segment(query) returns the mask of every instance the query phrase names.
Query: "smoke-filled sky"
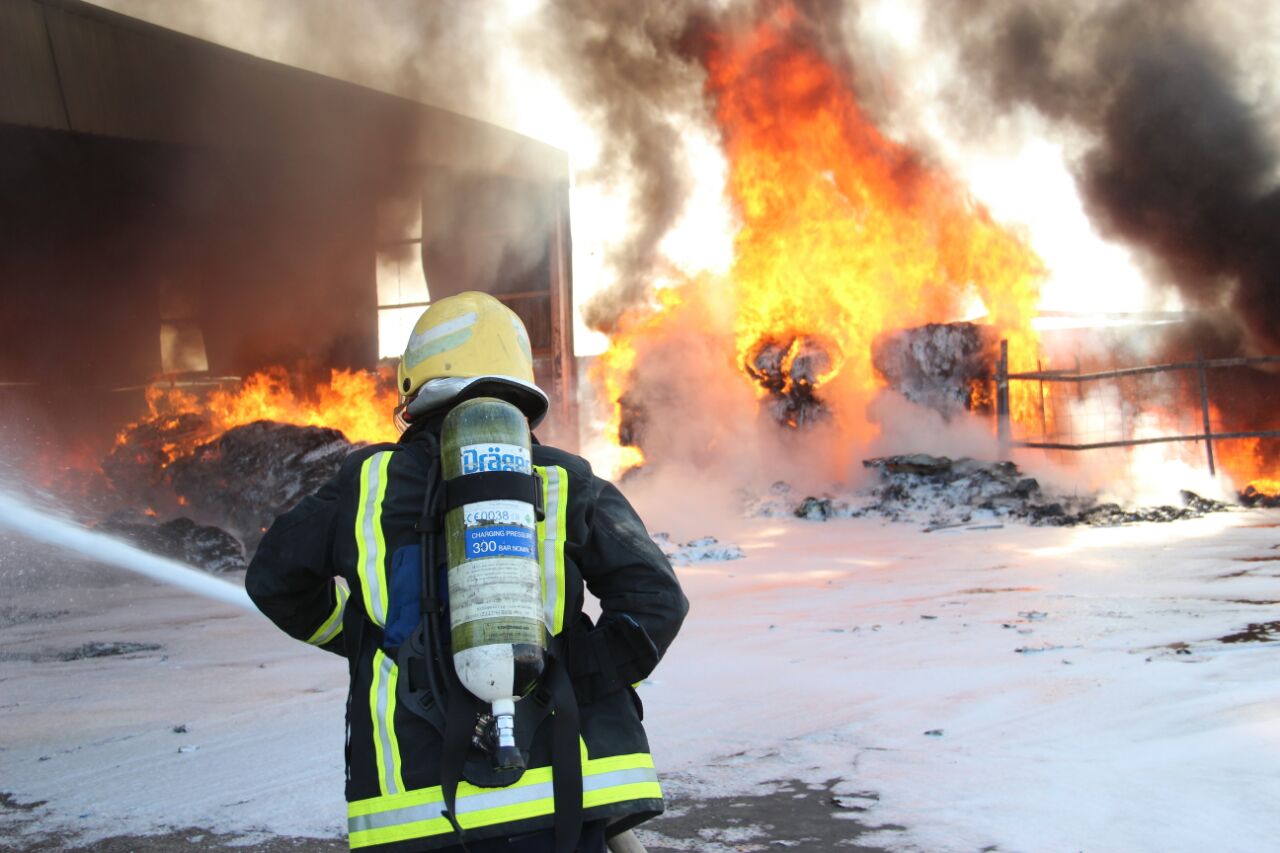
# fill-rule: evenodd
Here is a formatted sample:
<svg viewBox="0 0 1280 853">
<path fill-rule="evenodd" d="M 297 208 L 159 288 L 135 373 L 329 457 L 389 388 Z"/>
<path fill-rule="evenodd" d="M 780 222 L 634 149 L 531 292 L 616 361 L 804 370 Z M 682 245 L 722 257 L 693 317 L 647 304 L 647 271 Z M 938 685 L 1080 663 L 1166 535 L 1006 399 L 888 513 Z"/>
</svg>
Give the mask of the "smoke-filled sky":
<svg viewBox="0 0 1280 853">
<path fill-rule="evenodd" d="M 1003 223 L 1024 229 L 1050 270 L 1043 308 L 1064 310 L 1126 311 L 1183 306 L 1220 310 L 1219 338 L 1242 347 L 1280 352 L 1280 88 L 1280 8 L 1266 0 L 1142 2 L 1138 0 L 1081 0 L 1069 4 L 1003 0 L 940 4 L 917 0 L 800 0 L 799 13 L 815 18 L 831 58 L 845 67 L 867 110 L 891 133 L 951 168 Z M 672 271 L 725 270 L 730 261 L 733 215 L 721 196 L 725 169 L 702 90 L 703 73 L 689 40 L 699 27 L 728 27 L 752 17 L 760 3 L 693 1 L 638 3 L 627 0 L 511 0 L 477 3 L 454 0 L 385 0 L 372 4 L 327 0 L 96 0 L 105 6 L 255 54 L 382 89 L 495 122 L 569 150 L 575 175 L 572 203 L 576 292 L 581 316 L 600 328 Z M 578 351 L 597 351 L 603 344 L 579 326 Z"/>
</svg>

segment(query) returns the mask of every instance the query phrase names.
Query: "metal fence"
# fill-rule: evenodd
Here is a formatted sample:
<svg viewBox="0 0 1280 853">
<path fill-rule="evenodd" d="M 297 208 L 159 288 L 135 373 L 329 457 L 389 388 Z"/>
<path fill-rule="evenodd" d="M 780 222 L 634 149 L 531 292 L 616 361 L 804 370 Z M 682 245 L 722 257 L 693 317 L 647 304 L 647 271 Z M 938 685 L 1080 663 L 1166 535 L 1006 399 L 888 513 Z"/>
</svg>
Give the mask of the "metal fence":
<svg viewBox="0 0 1280 853">
<path fill-rule="evenodd" d="M 1212 423 L 1210 376 L 1212 371 L 1280 363 L 1279 356 L 1243 358 L 1205 359 L 1201 352 L 1195 360 L 1087 373 L 1057 370 L 1010 373 L 1007 341 L 1001 341 L 996 371 L 997 437 L 1004 448 L 1018 447 L 1065 451 L 1089 451 L 1173 442 L 1204 442 L 1209 474 L 1215 475 L 1214 442 L 1239 439 L 1280 438 L 1280 430 L 1215 431 Z M 1123 413 L 1111 418 L 1111 426 L 1118 422 L 1120 431 L 1129 434 L 1117 439 L 1082 441 L 1055 440 L 1063 430 L 1050 428 L 1050 409 L 1063 398 L 1062 391 L 1074 387 L 1076 400 L 1085 400 L 1084 389 L 1094 383 L 1119 382 L 1157 377 L 1156 383 L 1171 399 L 1164 409 L 1183 416 L 1198 396 L 1197 424 L 1179 424 L 1179 428 L 1152 437 L 1133 437 L 1132 418 Z M 1020 382 L 1039 382 L 1039 402 L 1042 433 L 1040 440 L 1014 437 L 1010 385 Z M 1181 382 L 1161 381 L 1180 376 Z M 1068 430 L 1069 437 L 1076 438 L 1075 430 Z M 1057 409 L 1061 413 L 1065 408 L 1058 404 Z M 1186 382 L 1188 372 L 1194 375 Z"/>
</svg>

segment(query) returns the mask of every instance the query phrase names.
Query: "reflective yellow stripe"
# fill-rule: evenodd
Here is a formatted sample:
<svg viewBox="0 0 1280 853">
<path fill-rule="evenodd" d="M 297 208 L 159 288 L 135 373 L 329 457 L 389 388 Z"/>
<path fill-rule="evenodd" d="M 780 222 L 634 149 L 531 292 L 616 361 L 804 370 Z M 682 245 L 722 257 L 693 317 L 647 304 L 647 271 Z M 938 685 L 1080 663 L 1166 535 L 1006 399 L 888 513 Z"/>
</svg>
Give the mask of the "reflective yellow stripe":
<svg viewBox="0 0 1280 853">
<path fill-rule="evenodd" d="M 542 572 L 542 587 L 544 610 L 544 622 L 550 632 L 554 623 L 554 611 L 557 592 L 555 581 L 554 560 L 548 560 L 548 554 L 554 551 L 547 539 L 546 532 L 547 526 L 545 518 L 536 522 L 535 534 L 538 547 L 538 554 Z M 547 469 L 540 466 L 533 466 L 535 474 L 539 477 L 541 484 L 544 514 L 548 513 L 549 476 Z"/>
<path fill-rule="evenodd" d="M 448 833 L 453 830 L 443 815 L 443 804 L 439 786 L 400 794 L 349 803 L 349 842 L 352 849 Z M 541 767 L 528 770 L 518 782 L 506 788 L 491 789 L 477 788 L 464 781 L 459 786 L 457 800 L 458 822 L 464 828 L 476 828 L 546 816 L 555 813 L 551 767 Z M 632 800 L 661 799 L 662 794 L 649 754 L 639 753 L 587 761 L 583 769 L 583 807 L 588 808 Z"/>
<path fill-rule="evenodd" d="M 381 523 L 382 503 L 385 496 L 388 467 L 393 451 L 381 451 L 370 456 L 361 466 L 360 487 L 354 532 L 357 546 L 357 564 L 360 575 L 363 602 L 369 618 L 379 627 L 385 626 L 387 609 L 386 548 Z"/>
<path fill-rule="evenodd" d="M 345 586 L 334 581 L 333 585 L 336 599 L 335 607 L 329 616 L 306 641 L 314 645 L 323 645 L 333 640 L 342 630 L 344 612 L 349 593 Z"/>
<path fill-rule="evenodd" d="M 565 575 L 564 552 L 566 536 L 569 477 L 564 468 L 556 466 L 545 467 L 534 467 L 542 482 L 545 519 L 537 524 L 537 530 L 543 574 L 544 619 L 550 632 L 555 636 L 563 630 L 565 598 Z"/>
<path fill-rule="evenodd" d="M 394 716 L 398 675 L 398 666 L 378 648 L 374 656 L 369 702 L 373 731 L 373 743 L 377 764 L 380 791 L 384 794 L 399 794 L 404 791 L 398 740 L 394 725 Z"/>
</svg>

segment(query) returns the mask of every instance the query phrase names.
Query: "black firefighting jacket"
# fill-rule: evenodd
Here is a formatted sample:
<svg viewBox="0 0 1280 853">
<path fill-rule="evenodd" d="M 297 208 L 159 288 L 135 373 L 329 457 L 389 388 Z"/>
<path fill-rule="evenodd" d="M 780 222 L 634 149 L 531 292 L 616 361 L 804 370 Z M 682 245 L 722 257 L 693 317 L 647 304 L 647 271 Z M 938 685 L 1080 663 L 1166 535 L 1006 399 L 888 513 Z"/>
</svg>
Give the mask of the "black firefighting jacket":
<svg viewBox="0 0 1280 853">
<path fill-rule="evenodd" d="M 261 611 L 290 636 L 349 658 L 346 761 L 350 848 L 383 851 L 427 850 L 456 843 L 458 836 L 447 818 L 440 784 L 441 732 L 406 708 L 396 650 L 418 620 L 421 554 L 416 524 L 422 515 L 436 437 L 422 429 L 406 442 L 370 446 L 353 451 L 331 481 L 274 522 L 260 544 L 245 576 L 248 592 Z M 583 820 L 609 820 L 612 834 L 662 812 L 662 795 L 641 722 L 641 706 L 632 685 L 649 674 L 676 635 L 689 606 L 672 569 L 627 501 L 614 486 L 594 475 L 585 459 L 536 444 L 531 457 L 542 488 L 544 514 L 536 532 L 543 575 L 544 619 L 560 650 L 573 658 L 572 683 L 579 710 Z M 483 787 L 463 781 L 457 791 L 454 815 L 470 840 L 511 835 L 553 827 L 555 811 L 547 721 L 537 728 L 528 771 L 507 787 Z M 597 626 L 583 613 L 584 585 L 600 602 L 601 616 Z"/>
</svg>

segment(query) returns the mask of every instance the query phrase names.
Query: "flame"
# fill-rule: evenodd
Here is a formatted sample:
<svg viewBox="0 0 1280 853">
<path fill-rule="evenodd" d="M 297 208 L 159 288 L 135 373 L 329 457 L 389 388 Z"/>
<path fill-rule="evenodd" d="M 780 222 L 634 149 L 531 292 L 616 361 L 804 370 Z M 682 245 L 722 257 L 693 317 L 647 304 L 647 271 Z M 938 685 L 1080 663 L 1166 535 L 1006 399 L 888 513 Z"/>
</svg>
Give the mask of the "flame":
<svg viewBox="0 0 1280 853">
<path fill-rule="evenodd" d="M 734 341 L 737 365 L 746 375 L 762 346 L 787 347 L 791 359 L 801 339 L 820 341 L 830 364 L 812 382 L 835 413 L 846 437 L 867 440 L 875 434 L 864 409 L 883 381 L 872 366 L 872 342 L 885 331 L 960 319 L 977 299 L 984 305 L 988 321 L 1010 344 L 1011 371 L 1033 369 L 1041 353 L 1031 325 L 1045 271 L 1041 261 L 1018 235 L 1002 227 L 952 178 L 879 130 L 862 111 L 846 78 L 821 53 L 796 8 L 783 2 L 748 32 L 714 34 L 705 55 L 706 83 L 728 163 L 727 194 L 740 219 L 728 285 L 735 289 Z M 629 318 L 602 359 L 604 386 L 615 406 L 625 392 L 627 372 L 635 365 L 635 334 L 658 335 L 672 310 L 665 304 L 645 319 Z M 1012 413 L 1019 421 L 1039 420 L 1039 399 L 1026 383 L 1018 383 Z"/>
<path fill-rule="evenodd" d="M 117 433 L 116 444 L 124 447 L 143 429 L 161 438 L 158 448 L 166 465 L 232 428 L 261 420 L 338 429 L 352 442 L 394 441 L 398 435 L 390 416 L 398 400 L 395 391 L 384 387 L 377 374 L 369 371 L 331 370 L 329 383 L 302 395 L 293 390 L 287 369 L 276 366 L 251 374 L 235 390 L 216 389 L 203 399 L 181 388 L 152 385 L 145 394 L 149 414 Z"/>
<path fill-rule="evenodd" d="M 1218 466 L 1230 477 L 1238 492 L 1244 492 L 1249 489 L 1266 496 L 1280 496 L 1280 472 L 1274 462 L 1268 460 L 1263 439 L 1249 438 L 1214 442 L 1214 453 Z"/>
<path fill-rule="evenodd" d="M 993 411 L 996 405 L 994 383 L 982 380 L 974 380 L 970 383 L 969 402 L 969 409 L 976 412 L 985 411 Z"/>
<path fill-rule="evenodd" d="M 871 363 L 871 342 L 884 331 L 959 318 L 970 295 L 980 295 L 992 324 L 1010 339 L 1011 350 L 1033 363 L 1038 350 L 1030 326 L 1044 269 L 1024 242 L 1000 226 L 948 176 L 921 161 L 913 151 L 885 137 L 865 115 L 835 67 L 801 39 L 795 9 L 785 5 L 744 37 L 717 41 L 708 57 L 708 83 L 729 161 L 729 193 L 743 223 L 736 237 L 732 277 L 739 290 L 736 354 L 743 363 L 760 339 L 805 335 L 831 342 L 832 368 L 822 381 L 841 381 L 840 394 L 865 401 L 882 383 Z"/>
<path fill-rule="evenodd" d="M 592 379 L 600 388 L 610 408 L 604 433 L 615 443 L 617 450 L 610 466 L 616 474 L 641 465 L 646 461 L 641 449 L 628 441 L 623 428 L 625 418 L 624 401 L 627 380 L 636 363 L 638 348 L 642 340 L 661 330 L 667 317 L 679 308 L 682 302 L 680 291 L 672 286 L 655 291 L 655 304 L 627 311 L 619 319 L 611 338 L 610 346 L 599 358 L 591 372 Z"/>
<path fill-rule="evenodd" d="M 392 420 L 392 412 L 399 399 L 394 391 L 383 387 L 376 373 L 367 371 L 331 370 L 329 384 L 317 386 L 309 395 L 297 395 L 290 385 L 288 372 L 283 367 L 272 367 L 249 376 L 236 392 L 216 391 L 210 395 L 206 406 L 219 432 L 262 419 L 299 425 L 328 427 L 339 430 L 352 442 L 394 441 L 398 435 Z"/>
<path fill-rule="evenodd" d="M 1212 448 L 1219 485 L 1230 489 L 1242 497 L 1249 493 L 1266 497 L 1280 497 L 1280 443 L 1262 438 L 1216 439 Z M 1161 465 L 1172 465 L 1178 472 L 1178 482 L 1168 482 L 1169 487 L 1185 488 L 1188 481 L 1196 474 L 1209 478 L 1203 441 L 1190 441 L 1132 448 L 1132 479 L 1150 481 Z M 1197 430 L 1190 430 L 1176 408 L 1155 408 L 1137 417 L 1141 427 L 1135 431 L 1133 438 L 1154 438 L 1166 436 L 1194 435 Z M 1220 406 L 1210 403 L 1210 423 L 1215 431 L 1227 431 Z"/>
</svg>

